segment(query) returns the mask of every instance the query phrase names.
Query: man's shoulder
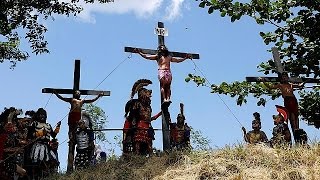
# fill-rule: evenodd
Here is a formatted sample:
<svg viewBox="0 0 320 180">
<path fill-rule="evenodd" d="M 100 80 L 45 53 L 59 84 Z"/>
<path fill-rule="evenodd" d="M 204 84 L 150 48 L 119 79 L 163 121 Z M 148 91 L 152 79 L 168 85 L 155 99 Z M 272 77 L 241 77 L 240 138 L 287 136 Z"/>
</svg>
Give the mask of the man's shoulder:
<svg viewBox="0 0 320 180">
<path fill-rule="evenodd" d="M 261 130 L 260 130 L 260 134 L 265 135 L 267 134 L 263 131 Z"/>
</svg>

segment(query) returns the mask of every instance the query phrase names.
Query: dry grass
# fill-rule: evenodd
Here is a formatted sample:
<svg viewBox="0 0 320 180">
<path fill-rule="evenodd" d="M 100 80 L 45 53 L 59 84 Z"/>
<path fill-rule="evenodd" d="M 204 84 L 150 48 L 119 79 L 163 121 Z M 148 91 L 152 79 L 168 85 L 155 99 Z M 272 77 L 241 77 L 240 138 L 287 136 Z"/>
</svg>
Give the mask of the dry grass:
<svg viewBox="0 0 320 180">
<path fill-rule="evenodd" d="M 173 153 L 169 155 L 163 155 L 160 157 L 153 157 L 147 158 L 134 156 L 126 160 L 122 159 L 109 161 L 93 168 L 67 175 L 52 178 L 54 179 L 64 179 L 68 180 L 81 179 L 95 180 L 102 179 L 112 179 L 119 180 L 124 179 L 141 180 L 145 179 L 166 180 L 170 179 L 179 180 L 199 180 L 210 179 L 233 180 L 267 180 L 271 179 L 288 180 L 298 180 L 302 179 L 309 180 L 316 180 L 320 179 L 320 145 L 314 145 L 308 147 L 278 148 L 274 149 L 261 145 L 248 145 L 246 146 L 239 145 L 232 147 L 227 147 L 209 152 L 195 152 Z"/>
</svg>

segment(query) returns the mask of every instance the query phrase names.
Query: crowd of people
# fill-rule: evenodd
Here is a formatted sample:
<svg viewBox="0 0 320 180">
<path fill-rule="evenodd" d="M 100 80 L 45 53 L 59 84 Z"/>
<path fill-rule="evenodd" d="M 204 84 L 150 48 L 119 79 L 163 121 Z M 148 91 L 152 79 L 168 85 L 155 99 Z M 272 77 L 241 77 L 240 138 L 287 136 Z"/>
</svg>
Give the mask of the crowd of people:
<svg viewBox="0 0 320 180">
<path fill-rule="evenodd" d="M 53 128 L 47 121 L 47 113 L 45 109 L 40 108 L 36 111 L 26 111 L 23 118 L 23 114 L 22 110 L 11 107 L 4 109 L 0 116 L 0 173 L 1 179 L 41 179 L 53 173 L 58 173 L 60 161 L 59 163 L 58 149 L 59 143 L 56 137 L 60 130 L 61 122 L 58 122 Z M 76 169 L 84 168 L 106 159 L 106 153 L 97 148 L 94 142 L 93 131 L 91 131 L 88 123 L 84 120 L 80 120 L 76 129 L 75 135 L 76 143 L 76 155 L 74 165 Z"/>
</svg>

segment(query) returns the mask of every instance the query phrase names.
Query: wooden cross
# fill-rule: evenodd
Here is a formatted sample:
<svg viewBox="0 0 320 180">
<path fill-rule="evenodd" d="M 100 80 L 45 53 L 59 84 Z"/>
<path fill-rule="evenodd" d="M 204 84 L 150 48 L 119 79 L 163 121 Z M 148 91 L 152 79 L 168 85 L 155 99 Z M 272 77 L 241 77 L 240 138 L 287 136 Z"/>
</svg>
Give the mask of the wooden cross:
<svg viewBox="0 0 320 180">
<path fill-rule="evenodd" d="M 170 135 L 169 124 L 170 114 L 168 110 L 168 106 L 162 106 L 162 122 L 163 142 L 163 150 L 166 151 L 170 150 Z M 158 35 L 158 46 L 166 44 L 164 42 L 164 37 L 166 34 L 166 29 L 165 31 L 163 22 L 158 22 L 158 26 L 156 29 L 156 31 Z M 145 54 L 147 54 L 154 55 L 158 53 L 158 50 L 148 49 L 139 48 L 135 47 L 125 47 L 124 50 L 126 52 L 137 53 L 137 52 L 133 50 L 138 49 L 139 49 L 139 51 Z M 193 59 L 199 59 L 199 54 L 188 53 L 180 52 L 169 51 L 169 52 L 172 57 L 184 57 L 188 54 L 193 57 L 191 58 Z M 161 93 L 161 104 L 163 104 L 163 98 Z"/>
<path fill-rule="evenodd" d="M 262 77 L 264 78 L 264 82 L 281 82 L 281 78 L 283 71 L 284 73 L 284 68 L 281 62 L 281 61 L 278 49 L 275 46 L 274 48 L 273 46 L 272 51 L 277 74 L 278 72 L 278 77 Z M 294 83 L 303 83 L 301 82 L 308 83 L 320 83 L 320 79 L 312 78 L 307 78 L 293 77 L 289 77 L 288 80 L 289 82 Z M 246 81 L 249 82 L 260 82 L 262 81 L 261 77 L 246 77 Z M 297 125 L 299 128 L 299 120 L 296 122 L 298 123 Z M 292 129 L 293 134 L 294 133 L 294 129 Z M 291 119 L 290 119 L 290 121 L 295 121 Z"/>
<path fill-rule="evenodd" d="M 74 94 L 75 91 L 78 90 L 80 91 L 81 95 L 97 95 L 101 93 L 103 93 L 104 96 L 110 96 L 110 91 L 106 91 L 90 90 L 80 90 L 80 60 L 75 60 L 74 77 L 73 89 L 66 89 L 48 88 L 44 88 L 42 89 L 42 93 L 52 93 L 56 92 L 59 94 Z"/>
<path fill-rule="evenodd" d="M 81 95 L 97 95 L 103 93 L 103 96 L 110 96 L 110 91 L 106 91 L 88 90 L 80 90 L 80 60 L 75 60 L 74 77 L 73 89 L 66 89 L 48 88 L 44 88 L 42 89 L 42 93 L 53 93 L 55 92 L 59 94 L 73 94 L 74 96 L 74 92 L 77 90 L 80 91 Z M 68 162 L 67 171 L 69 172 L 73 171 L 74 152 L 75 148 L 75 143 L 70 141 L 69 142 L 69 147 Z"/>
<path fill-rule="evenodd" d="M 284 73 L 284 68 L 281 62 L 281 61 L 278 49 L 275 47 L 273 47 L 272 50 L 274 61 L 276 68 L 276 72 L 278 73 L 278 77 L 264 77 L 266 83 L 267 82 L 280 82 L 281 80 L 281 75 L 283 71 Z M 289 77 L 288 81 L 294 83 L 300 83 L 304 82 L 309 83 L 320 83 L 320 79 L 311 78 L 307 78 L 301 77 L 303 78 L 297 77 Z M 261 77 L 246 77 L 246 81 L 249 82 L 261 82 Z"/>
</svg>

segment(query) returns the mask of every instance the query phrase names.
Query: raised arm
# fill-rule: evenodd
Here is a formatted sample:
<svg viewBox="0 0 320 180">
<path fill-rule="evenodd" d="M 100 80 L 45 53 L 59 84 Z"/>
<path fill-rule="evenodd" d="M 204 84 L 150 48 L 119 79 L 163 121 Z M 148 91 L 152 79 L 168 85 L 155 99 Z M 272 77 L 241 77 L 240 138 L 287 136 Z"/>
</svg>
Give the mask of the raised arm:
<svg viewBox="0 0 320 180">
<path fill-rule="evenodd" d="M 161 111 L 155 115 L 152 117 L 151 116 L 151 121 L 155 120 L 162 115 L 162 111 Z"/>
<path fill-rule="evenodd" d="M 72 98 L 65 98 L 61 96 L 61 95 L 56 92 L 53 93 L 60 99 L 66 102 L 71 102 Z"/>
<path fill-rule="evenodd" d="M 192 56 L 188 54 L 185 54 L 187 55 L 183 58 L 172 57 L 171 60 L 171 62 L 174 62 L 179 63 L 185 61 L 187 59 L 192 59 Z"/>
<path fill-rule="evenodd" d="M 98 96 L 93 99 L 83 100 L 83 103 L 92 103 L 99 99 L 102 95 L 103 97 L 103 93 L 100 93 Z"/>
<path fill-rule="evenodd" d="M 249 144 L 249 141 L 245 127 L 242 127 L 243 135 L 245 142 L 248 142 Z"/>
<path fill-rule="evenodd" d="M 158 55 L 148 55 L 141 52 L 140 49 L 134 49 L 134 52 L 138 53 L 140 56 L 148 60 L 157 60 L 158 59 Z"/>
<path fill-rule="evenodd" d="M 56 138 L 56 136 L 59 132 L 60 131 L 61 121 L 59 121 L 56 126 L 55 130 L 52 130 L 52 128 L 50 125 L 51 129 L 51 132 L 50 133 L 51 137 Z"/>
</svg>

